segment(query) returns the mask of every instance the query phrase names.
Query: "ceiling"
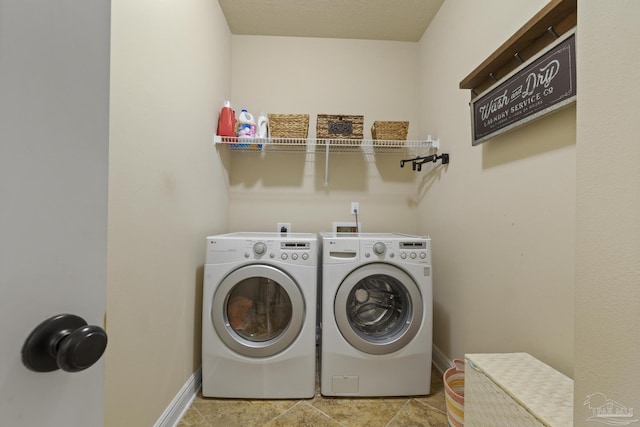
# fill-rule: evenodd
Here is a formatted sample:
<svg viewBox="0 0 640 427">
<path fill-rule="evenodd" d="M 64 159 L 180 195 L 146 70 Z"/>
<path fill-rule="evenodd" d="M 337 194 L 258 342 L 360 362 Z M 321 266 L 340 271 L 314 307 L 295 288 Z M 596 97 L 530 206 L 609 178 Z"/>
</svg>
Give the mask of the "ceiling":
<svg viewBox="0 0 640 427">
<path fill-rule="evenodd" d="M 232 34 L 237 35 L 264 35 L 273 36 L 356 39 L 401 41 L 418 41 L 445 0 L 218 0 L 221 6 Z"/>
</svg>

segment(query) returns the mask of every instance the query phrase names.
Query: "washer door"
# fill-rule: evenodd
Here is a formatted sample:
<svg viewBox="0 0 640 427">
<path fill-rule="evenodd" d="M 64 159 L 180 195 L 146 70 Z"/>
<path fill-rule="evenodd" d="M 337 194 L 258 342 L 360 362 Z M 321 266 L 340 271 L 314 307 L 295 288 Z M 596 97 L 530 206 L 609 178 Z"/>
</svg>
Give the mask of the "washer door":
<svg viewBox="0 0 640 427">
<path fill-rule="evenodd" d="M 343 281 L 337 291 L 334 304 L 334 312 L 337 325 L 342 335 L 353 347 L 368 354 L 381 355 L 392 353 L 405 347 L 417 334 L 422 323 L 423 313 L 422 297 L 418 286 L 412 278 L 402 270 L 390 264 L 375 263 L 365 265 L 351 272 Z"/>
<path fill-rule="evenodd" d="M 217 288 L 213 297 L 211 316 L 215 330 L 226 345 L 237 353 L 252 357 L 269 357 L 282 351 L 293 343 L 303 327 L 305 315 L 305 302 L 300 289 L 292 278 L 284 272 L 272 266 L 266 265 L 248 265 L 235 270 L 225 277 Z"/>
</svg>

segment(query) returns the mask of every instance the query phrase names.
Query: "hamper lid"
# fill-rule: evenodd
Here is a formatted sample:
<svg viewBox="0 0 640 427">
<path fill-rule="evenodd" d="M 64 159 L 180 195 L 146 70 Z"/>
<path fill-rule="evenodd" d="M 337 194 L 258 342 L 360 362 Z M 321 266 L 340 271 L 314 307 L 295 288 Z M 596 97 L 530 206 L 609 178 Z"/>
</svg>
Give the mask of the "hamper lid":
<svg viewBox="0 0 640 427">
<path fill-rule="evenodd" d="M 494 354 L 469 354 L 465 355 L 467 366 L 480 372 L 489 378 L 507 394 L 545 425 L 555 426 L 560 425 L 573 426 L 573 380 L 537 359 L 526 353 L 496 353 Z"/>
</svg>

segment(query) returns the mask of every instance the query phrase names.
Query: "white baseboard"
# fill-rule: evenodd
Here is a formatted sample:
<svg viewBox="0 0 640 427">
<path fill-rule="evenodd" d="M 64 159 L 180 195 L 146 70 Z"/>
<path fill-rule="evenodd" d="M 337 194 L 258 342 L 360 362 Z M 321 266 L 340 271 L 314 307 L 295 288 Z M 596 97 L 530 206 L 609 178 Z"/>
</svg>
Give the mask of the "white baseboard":
<svg viewBox="0 0 640 427">
<path fill-rule="evenodd" d="M 175 427 L 189 407 L 195 398 L 199 389 L 200 389 L 202 382 L 201 367 L 194 372 L 159 418 L 154 425 L 154 427 Z"/>
<path fill-rule="evenodd" d="M 201 366 L 191 376 L 174 398 L 154 425 L 154 427 L 175 427 L 189 407 L 195 398 L 202 383 Z M 440 373 L 444 373 L 449 367 L 453 366 L 453 362 L 447 358 L 447 357 L 437 346 L 432 345 L 432 362 L 435 367 Z"/>
<path fill-rule="evenodd" d="M 442 374 L 449 368 L 453 366 L 453 362 L 447 358 L 447 357 L 436 345 L 432 345 L 432 362 L 438 371 Z"/>
</svg>

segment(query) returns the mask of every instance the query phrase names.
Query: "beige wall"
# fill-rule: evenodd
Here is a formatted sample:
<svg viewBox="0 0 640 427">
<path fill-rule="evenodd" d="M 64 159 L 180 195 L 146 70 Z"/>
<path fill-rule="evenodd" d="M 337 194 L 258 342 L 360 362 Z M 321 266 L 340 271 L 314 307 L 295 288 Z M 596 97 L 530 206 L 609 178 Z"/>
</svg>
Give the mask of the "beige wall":
<svg viewBox="0 0 640 427">
<path fill-rule="evenodd" d="M 410 120 L 409 139 L 425 138 L 427 134 L 418 132 L 418 43 L 325 39 L 246 36 L 232 36 L 232 102 L 236 111 L 246 108 L 256 116 L 261 112 L 310 114 L 309 136 L 315 137 L 316 114 L 364 114 L 364 138 L 371 139 L 370 128 L 375 120 Z M 416 232 L 415 174 L 408 168 L 399 168 L 400 157 L 393 155 L 331 154 L 329 158 L 328 186 L 324 187 L 325 175 L 325 155 L 268 153 L 263 157 L 256 153 L 231 153 L 230 170 L 230 230 L 275 231 L 277 222 L 291 222 L 295 231 L 314 232 L 331 230 L 333 221 L 355 221 L 350 214 L 350 201 L 360 202 L 360 220 L 365 231 L 389 231 Z"/>
<path fill-rule="evenodd" d="M 577 155 L 576 287 L 576 342 L 574 419 L 577 425 L 587 425 L 586 419 L 593 413 L 583 404 L 588 395 L 599 392 L 634 411 L 636 420 L 640 406 L 640 335 L 638 327 L 640 308 L 640 147 L 638 143 L 640 107 L 636 104 L 640 91 L 633 80 L 640 65 L 640 58 L 636 54 L 640 40 L 640 2 L 633 0 L 606 2 L 579 0 L 578 5 L 578 80 L 579 102 L 577 112 L 578 136 Z"/>
<path fill-rule="evenodd" d="M 229 95 L 230 79 L 230 33 L 217 2 L 198 0 L 159 3 L 151 0 L 130 0 L 112 2 L 111 100 L 108 249 L 107 330 L 110 340 L 106 355 L 105 384 L 105 426 L 150 426 L 159 418 L 176 394 L 200 365 L 200 336 L 202 269 L 204 258 L 204 238 L 208 233 L 226 232 L 228 224 L 228 201 L 226 172 L 212 143 L 219 108 Z"/>
<path fill-rule="evenodd" d="M 546 0 L 519 2 L 492 0 L 477 2 L 446 0 L 420 42 L 421 67 L 420 126 L 441 138 L 442 151 L 451 153 L 451 164 L 446 168 L 437 168 L 422 174 L 418 186 L 427 188 L 419 206 L 419 232 L 432 235 L 434 260 L 434 343 L 449 359 L 462 357 L 468 353 L 526 351 L 567 374 L 572 376 L 574 356 L 575 179 L 575 105 L 477 146 L 471 147 L 469 103 L 470 90 L 459 90 L 459 82 L 546 4 Z"/>
</svg>

